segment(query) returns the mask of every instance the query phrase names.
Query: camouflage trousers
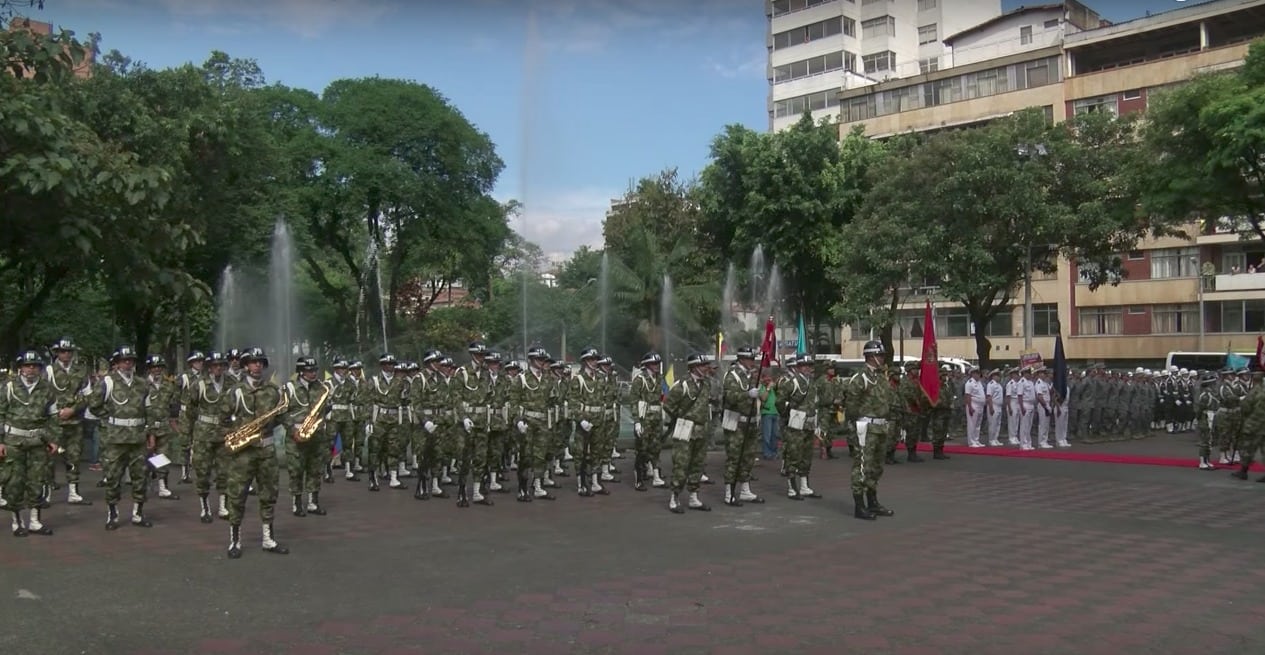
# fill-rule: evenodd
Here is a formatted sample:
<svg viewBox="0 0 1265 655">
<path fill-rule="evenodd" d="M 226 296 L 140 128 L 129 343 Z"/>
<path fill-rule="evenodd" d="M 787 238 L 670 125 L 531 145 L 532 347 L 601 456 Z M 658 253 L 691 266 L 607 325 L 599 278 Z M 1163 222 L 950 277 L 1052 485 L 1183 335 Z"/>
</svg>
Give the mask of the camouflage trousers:
<svg viewBox="0 0 1265 655">
<path fill-rule="evenodd" d="M 363 434 L 357 431 L 357 423 L 353 421 L 326 422 L 327 429 L 331 439 L 337 438 L 341 444 L 340 458 L 344 465 L 352 467 L 358 454 L 358 441 Z"/>
<path fill-rule="evenodd" d="M 526 469 L 536 477 L 541 477 L 548 469 L 549 453 L 551 434 L 550 428 L 544 420 L 530 419 L 524 419 L 528 429 L 525 435 L 514 430 L 518 444 L 518 466 L 520 471 Z"/>
<path fill-rule="evenodd" d="M 196 438 L 196 433 L 192 446 L 191 461 L 195 479 L 195 488 L 198 494 L 206 494 L 210 492 L 213 480 L 216 491 L 223 492 L 227 490 L 230 461 L 230 455 L 221 438 Z"/>
<path fill-rule="evenodd" d="M 635 465 L 638 471 L 644 472 L 647 466 L 658 468 L 664 439 L 664 430 L 660 418 L 656 416 L 641 420 L 642 433 L 635 436 L 635 452 L 636 456 Z"/>
<path fill-rule="evenodd" d="M 1241 413 L 1238 408 L 1223 408 L 1216 412 L 1212 427 L 1214 437 L 1218 447 L 1223 452 L 1230 452 L 1234 450 L 1240 440 L 1242 424 Z"/>
<path fill-rule="evenodd" d="M 695 492 L 699 490 L 707 448 L 707 439 L 700 435 L 687 441 L 683 440 L 674 440 L 672 454 L 672 469 L 670 487 L 673 493 L 680 493 L 684 491 Z"/>
<path fill-rule="evenodd" d="M 486 470 L 499 473 L 503 468 L 512 442 L 509 436 L 509 429 L 498 427 L 487 430 L 486 436 L 486 449 L 483 466 L 479 466 L 477 461 L 475 470 Z"/>
<path fill-rule="evenodd" d="M 883 468 L 889 440 L 894 440 L 896 427 L 893 422 L 880 425 L 870 422 L 865 427 L 865 441 L 861 443 L 860 430 L 849 435 L 849 445 L 853 452 L 851 463 L 851 490 L 853 495 L 863 495 L 867 492 L 876 490 L 878 482 L 883 474 Z"/>
<path fill-rule="evenodd" d="M 607 465 L 613 463 L 612 452 L 616 445 L 619 428 L 618 416 L 613 413 L 609 413 L 597 422 L 596 439 L 594 445 L 594 454 L 597 465 Z"/>
<path fill-rule="evenodd" d="M 789 476 L 808 476 L 811 470 L 814 435 L 813 429 L 795 429 L 788 426 L 782 432 L 782 455 L 784 462 L 784 468 Z"/>
<path fill-rule="evenodd" d="M 436 469 L 433 473 L 438 476 L 442 467 L 455 460 L 460 463 L 463 457 L 464 449 L 464 430 L 458 426 L 451 425 L 446 421 L 440 421 L 437 426 L 435 442 L 438 460 L 436 464 Z"/>
<path fill-rule="evenodd" d="M 1210 423 L 1210 415 L 1215 413 L 1211 411 L 1201 412 L 1198 418 L 1197 423 L 1198 447 L 1199 457 L 1204 458 L 1210 458 L 1213 436 L 1213 430 L 1212 425 L 1216 423 L 1214 417 Z"/>
<path fill-rule="evenodd" d="M 490 434 L 488 429 L 476 425 L 467 433 L 461 426 L 456 429 L 460 438 L 461 454 L 458 460 L 458 470 L 463 476 L 467 476 L 476 482 L 482 481 L 489 471 L 489 454 Z"/>
<path fill-rule="evenodd" d="M 373 432 L 366 440 L 368 456 L 374 468 L 381 468 L 385 467 L 388 471 L 397 467 L 403 458 L 407 444 L 407 435 L 400 424 L 396 423 L 379 421 L 373 423 Z"/>
<path fill-rule="evenodd" d="M 17 511 L 32 509 L 38 503 L 45 480 L 45 472 L 49 457 L 47 447 L 41 443 L 29 445 L 6 445 L 6 458 L 0 461 L 0 483 L 3 483 L 3 492 L 7 511 Z"/>
<path fill-rule="evenodd" d="M 932 409 L 929 416 L 928 428 L 930 432 L 930 440 L 933 446 L 943 446 L 947 437 L 953 412 L 947 409 Z"/>
<path fill-rule="evenodd" d="M 750 476 L 760 439 L 757 433 L 759 416 L 750 417 L 749 422 L 739 422 L 737 430 L 729 431 L 724 431 L 726 459 L 724 477 L 725 484 L 732 484 L 750 481 Z"/>
<path fill-rule="evenodd" d="M 279 468 L 273 438 L 269 438 L 229 455 L 227 500 L 230 525 L 241 526 L 248 498 L 247 490 L 253 482 L 258 499 L 261 522 L 269 525 L 274 521 L 275 507 L 279 492 Z"/>
<path fill-rule="evenodd" d="M 51 486 L 55 478 L 55 467 L 58 462 L 63 463 L 66 471 L 67 483 L 78 483 L 80 479 L 80 464 L 83 452 L 83 428 L 78 420 L 71 422 L 64 422 L 59 425 L 56 441 L 62 449 L 60 453 L 54 456 L 46 458 L 44 469 L 47 483 Z"/>
<path fill-rule="evenodd" d="M 572 420 L 565 418 L 560 418 L 555 428 L 554 442 L 551 451 L 552 458 L 562 459 L 563 453 L 570 447 L 572 434 L 575 429 L 575 424 Z"/>
<path fill-rule="evenodd" d="M 147 500 L 148 480 L 147 448 L 145 443 L 134 443 L 108 443 L 103 446 L 105 453 L 105 498 L 107 503 L 113 505 L 120 501 L 122 481 L 125 471 L 130 479 L 132 501 L 138 504 L 143 503 Z"/>
<path fill-rule="evenodd" d="M 319 492 L 323 478 L 326 454 L 328 450 L 323 430 L 313 435 L 308 441 L 300 443 L 293 438 L 285 438 L 285 452 L 290 494 L 295 495 Z"/>
</svg>

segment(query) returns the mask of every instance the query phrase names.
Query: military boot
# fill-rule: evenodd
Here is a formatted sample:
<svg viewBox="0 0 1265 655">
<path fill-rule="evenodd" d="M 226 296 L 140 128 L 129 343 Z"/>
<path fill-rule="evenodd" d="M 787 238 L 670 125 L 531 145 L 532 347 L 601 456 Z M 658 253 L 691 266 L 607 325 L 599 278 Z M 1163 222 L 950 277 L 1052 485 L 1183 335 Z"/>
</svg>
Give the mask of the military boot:
<svg viewBox="0 0 1265 655">
<path fill-rule="evenodd" d="M 678 493 L 674 491 L 671 494 L 668 508 L 670 512 L 677 514 L 682 514 L 686 511 L 678 499 Z"/>
<path fill-rule="evenodd" d="M 512 467 L 511 470 L 515 470 L 517 478 L 517 496 L 516 500 L 519 502 L 531 502 L 533 493 L 529 479 L 528 472 L 523 468 Z"/>
<path fill-rule="evenodd" d="M 266 552 L 281 555 L 289 554 L 289 549 L 275 541 L 273 533 L 273 525 L 269 523 L 262 524 L 262 536 L 261 543 L 262 549 Z"/>
<path fill-rule="evenodd" d="M 333 467 L 332 463 L 327 463 L 325 466 L 324 482 L 327 484 L 333 484 L 335 480 L 333 472 Z"/>
<path fill-rule="evenodd" d="M 634 476 L 634 490 L 641 492 L 646 491 L 645 478 L 645 473 L 642 467 L 638 466 L 634 466 L 633 472 Z"/>
<path fill-rule="evenodd" d="M 185 485 L 190 484 L 193 482 L 189 474 L 189 466 L 185 465 L 181 465 L 181 476 L 178 482 Z"/>
<path fill-rule="evenodd" d="M 149 528 L 153 527 L 153 523 L 144 517 L 143 510 L 144 503 L 135 503 L 133 507 L 133 512 L 131 518 L 131 524 L 138 527 Z"/>
<path fill-rule="evenodd" d="M 887 517 L 894 516 L 894 511 L 885 507 L 878 502 L 876 490 L 869 490 L 866 495 L 868 511 L 875 516 L 883 516 Z"/>
<path fill-rule="evenodd" d="M 309 501 L 307 507 L 307 512 L 310 514 L 320 516 L 325 516 L 327 513 L 320 504 L 319 499 L 319 492 L 311 492 L 309 496 Z"/>
<path fill-rule="evenodd" d="M 169 476 L 165 471 L 159 475 L 158 482 L 159 491 L 157 495 L 160 499 L 171 500 L 179 500 L 180 496 L 170 490 L 168 483 Z"/>
<path fill-rule="evenodd" d="M 227 552 L 228 559 L 240 559 L 242 552 L 240 537 L 240 525 L 230 525 L 230 543 Z"/>
<path fill-rule="evenodd" d="M 12 521 L 11 525 L 12 533 L 15 537 L 24 537 L 28 536 L 29 532 L 23 522 L 20 511 L 12 511 Z"/>
<path fill-rule="evenodd" d="M 913 463 L 920 463 L 926 461 L 918 455 L 916 444 L 915 446 L 907 449 L 907 457 L 906 461 Z"/>
<path fill-rule="evenodd" d="M 1240 463 L 1239 469 L 1230 473 L 1230 476 L 1242 480 L 1248 480 L 1248 471 L 1250 467 L 1250 461 L 1245 461 Z"/>
<path fill-rule="evenodd" d="M 42 524 L 41 519 L 41 509 L 32 509 L 29 514 L 28 527 L 28 532 L 31 534 L 50 536 L 53 534 L 53 530 Z"/>
<path fill-rule="evenodd" d="M 697 491 L 692 491 L 689 495 L 687 506 L 691 510 L 707 512 L 711 512 L 711 507 L 701 501 Z"/>
<path fill-rule="evenodd" d="M 380 491 L 378 475 L 376 468 L 370 470 L 369 474 L 370 478 L 370 482 L 369 491 L 374 492 Z"/>
<path fill-rule="evenodd" d="M 943 444 L 933 446 L 933 460 L 948 460 L 951 458 L 944 453 L 944 448 Z"/>
<path fill-rule="evenodd" d="M 739 500 L 745 503 L 761 504 L 765 503 L 764 499 L 753 492 L 750 487 L 750 482 L 744 482 L 739 486 L 738 495 Z"/>
<path fill-rule="evenodd" d="M 736 483 L 725 484 L 724 504 L 734 507 L 741 507 L 743 504 L 739 498 L 736 489 Z"/>
<path fill-rule="evenodd" d="M 549 500 L 551 501 L 557 498 L 545 489 L 541 478 L 538 477 L 533 480 L 533 490 L 532 492 L 535 498 L 539 500 Z"/>
<path fill-rule="evenodd" d="M 306 505 L 303 501 L 303 498 L 301 494 L 292 495 L 292 512 L 295 517 L 306 517 Z"/>
<path fill-rule="evenodd" d="M 413 497 L 418 500 L 428 500 L 430 497 L 429 477 L 419 470 L 415 490 Z"/>
<path fill-rule="evenodd" d="M 875 515 L 870 512 L 867 506 L 865 498 L 862 494 L 854 494 L 854 517 L 858 519 L 867 520 L 875 520 Z"/>
<path fill-rule="evenodd" d="M 108 504 L 107 521 L 105 526 L 106 530 L 113 531 L 118 529 L 119 525 L 119 516 L 116 504 L 111 503 Z"/>
<path fill-rule="evenodd" d="M 475 482 L 471 500 L 474 504 L 478 504 L 486 506 L 493 506 L 494 504 L 490 497 L 490 492 L 486 481 Z"/>
<path fill-rule="evenodd" d="M 220 492 L 218 500 L 217 516 L 223 520 L 227 520 L 229 516 L 229 513 L 227 505 L 227 495 Z"/>
<path fill-rule="evenodd" d="M 465 483 L 465 476 L 458 476 L 458 497 L 456 505 L 460 508 L 465 508 L 469 507 L 469 501 L 467 497 L 467 487 Z"/>
<path fill-rule="evenodd" d="M 51 492 L 52 492 L 49 485 L 43 485 L 41 489 L 41 493 L 35 505 L 35 509 L 46 509 L 50 507 Z"/>
<path fill-rule="evenodd" d="M 206 524 L 212 523 L 214 519 L 210 508 L 208 494 L 204 493 L 199 494 L 200 512 L 200 522 Z"/>
<path fill-rule="evenodd" d="M 430 496 L 440 499 L 443 499 L 448 497 L 446 493 L 443 489 L 440 483 L 440 479 L 437 477 L 430 477 Z"/>
<path fill-rule="evenodd" d="M 788 498 L 792 500 L 803 500 L 804 498 L 800 493 L 799 488 L 797 485 L 797 480 L 796 476 L 789 476 L 787 480 L 788 484 Z"/>
</svg>

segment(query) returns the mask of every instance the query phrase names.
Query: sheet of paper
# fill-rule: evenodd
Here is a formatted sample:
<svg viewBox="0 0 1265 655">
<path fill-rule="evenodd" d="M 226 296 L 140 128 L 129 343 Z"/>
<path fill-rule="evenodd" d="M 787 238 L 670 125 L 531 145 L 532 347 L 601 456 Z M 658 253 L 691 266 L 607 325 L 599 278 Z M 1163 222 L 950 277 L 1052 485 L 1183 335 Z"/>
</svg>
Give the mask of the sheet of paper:
<svg viewBox="0 0 1265 655">
<path fill-rule="evenodd" d="M 687 441 L 691 439 L 694 422 L 687 419 L 677 418 L 672 435 L 673 439 Z"/>
<path fill-rule="evenodd" d="M 725 431 L 736 431 L 738 428 L 739 413 L 731 410 L 724 410 L 722 417 L 722 429 Z"/>
<path fill-rule="evenodd" d="M 637 406 L 637 418 L 645 418 L 648 407 L 647 401 L 638 401 Z"/>
<path fill-rule="evenodd" d="M 160 453 L 149 458 L 148 461 L 155 469 L 160 469 L 171 464 L 171 460 L 165 455 Z"/>
<path fill-rule="evenodd" d="M 807 413 L 800 410 L 790 410 L 788 420 L 788 425 L 791 429 L 802 430 L 804 427 L 807 417 Z"/>
</svg>

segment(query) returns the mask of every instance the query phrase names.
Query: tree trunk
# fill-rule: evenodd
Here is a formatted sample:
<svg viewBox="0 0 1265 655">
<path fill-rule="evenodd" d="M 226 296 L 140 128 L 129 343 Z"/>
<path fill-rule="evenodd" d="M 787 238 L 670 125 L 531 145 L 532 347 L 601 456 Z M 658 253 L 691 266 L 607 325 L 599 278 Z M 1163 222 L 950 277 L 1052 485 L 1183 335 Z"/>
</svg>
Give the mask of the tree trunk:
<svg viewBox="0 0 1265 655">
<path fill-rule="evenodd" d="M 990 319 L 983 320 L 971 319 L 974 327 L 977 356 L 979 363 L 979 367 L 986 370 L 989 368 L 991 357 L 991 343 L 986 334 L 986 330 Z"/>
<path fill-rule="evenodd" d="M 154 330 L 154 309 L 137 310 L 131 313 L 134 318 L 131 319 L 134 344 L 138 359 L 138 364 L 142 364 L 148 355 L 150 343 Z"/>
<path fill-rule="evenodd" d="M 9 316 L 0 333 L 0 341 L 9 353 L 19 353 L 22 348 L 22 332 L 37 311 L 42 308 L 58 285 L 68 274 L 68 269 L 58 268 L 45 271 L 42 281 L 36 290 L 19 309 Z"/>
</svg>

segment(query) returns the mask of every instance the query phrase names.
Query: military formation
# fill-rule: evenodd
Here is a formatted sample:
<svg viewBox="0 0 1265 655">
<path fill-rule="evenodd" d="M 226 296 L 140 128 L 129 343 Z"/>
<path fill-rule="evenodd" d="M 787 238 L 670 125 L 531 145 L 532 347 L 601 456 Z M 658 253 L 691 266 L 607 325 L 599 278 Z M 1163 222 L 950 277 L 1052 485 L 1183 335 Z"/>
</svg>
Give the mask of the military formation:
<svg viewBox="0 0 1265 655">
<path fill-rule="evenodd" d="M 55 471 L 64 469 L 67 504 L 91 505 L 79 489 L 83 419 L 99 421 L 106 529 L 154 526 L 144 511 L 152 489 L 159 500 L 179 500 L 174 484 L 193 484 L 201 523 L 229 522 L 229 558 L 242 556 L 242 528 L 250 496 L 257 496 L 263 551 L 286 555 L 274 528 L 282 468 L 286 469 L 293 516 L 326 515 L 319 495 L 338 467 L 348 483 L 367 478 L 367 490 L 411 490 L 418 501 L 454 496 L 457 507 L 488 506 L 513 483 L 519 502 L 550 501 L 563 478 L 574 477 L 578 497 L 607 496 L 619 479 L 617 439 L 623 419 L 632 424 L 634 439 L 633 488 L 666 490 L 669 512 L 710 511 L 699 490 L 712 481 L 704 471 L 705 456 L 717 427 L 725 450 L 723 503 L 735 507 L 766 502 L 751 489 L 762 413 L 775 412 L 782 432 L 778 447 L 788 500 L 820 499 L 809 482 L 815 452 L 832 459 L 831 444 L 842 439 L 849 447 L 854 516 L 865 521 L 895 513 L 878 502 L 878 483 L 902 446 L 908 461 L 919 462 L 918 442 L 930 441 L 933 459 L 948 459 L 943 444 L 963 424 L 969 446 L 1068 447 L 1069 439 L 1159 431 L 1196 431 L 1200 438 L 1199 468 L 1212 471 L 1214 443 L 1222 464 L 1239 464 L 1235 475 L 1245 480 L 1265 426 L 1265 394 L 1248 373 L 1194 374 L 1184 370 L 1111 372 L 1099 367 L 1071 375 L 1064 400 L 1042 366 L 961 374 L 948 366 L 941 370 L 941 391 L 934 403 L 919 383 L 917 367 L 889 367 L 880 342 L 864 344 L 865 364 L 858 372 L 829 367 L 821 375 L 812 355 L 772 362 L 750 347 L 738 349 L 733 363 L 718 377 L 715 357 L 690 354 L 683 377 L 668 386 L 659 354 L 647 353 L 637 364 L 624 395 L 612 359 L 590 347 L 580 353 L 577 366 L 554 358 L 542 348 L 528 349 L 525 361 L 509 361 L 480 342 L 470 343 L 464 364 L 434 349 L 414 363 L 383 353 L 370 373 L 361 362 L 335 356 L 324 372 L 313 357 L 298 358 L 293 374 L 275 375 L 261 348 L 187 354 L 185 372 L 173 378 L 163 357 L 151 354 L 138 371 L 138 355 L 129 345 L 116 349 L 103 376 L 89 371 L 69 338 L 52 345 L 50 362 L 34 350 L 19 354 L 0 394 L 0 507 L 11 513 L 14 536 L 52 535 L 41 514 L 60 487 Z M 130 519 L 120 513 L 125 482 L 131 499 Z M 661 460 L 671 446 L 671 476 L 664 477 Z"/>
</svg>

